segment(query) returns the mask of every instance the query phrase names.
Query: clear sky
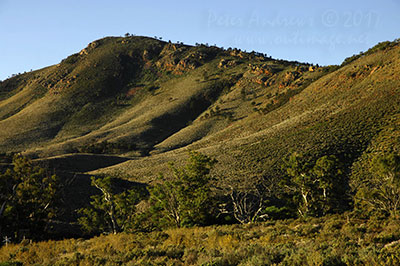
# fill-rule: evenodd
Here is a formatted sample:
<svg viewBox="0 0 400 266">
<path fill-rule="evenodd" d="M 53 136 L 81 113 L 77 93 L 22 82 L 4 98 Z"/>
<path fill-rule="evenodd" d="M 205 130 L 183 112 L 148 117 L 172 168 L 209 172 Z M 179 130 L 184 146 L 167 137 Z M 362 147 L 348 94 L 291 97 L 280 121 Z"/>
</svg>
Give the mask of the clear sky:
<svg viewBox="0 0 400 266">
<path fill-rule="evenodd" d="M 209 0 L 196 1 L 158 0 L 149 1 L 107 0 L 0 0 L 0 80 L 5 79 L 12 74 L 40 68 L 57 63 L 69 55 L 79 51 L 92 41 L 107 36 L 121 36 L 128 32 L 132 34 L 150 36 L 161 36 L 164 40 L 181 41 L 188 44 L 201 43 L 215 44 L 224 47 L 234 47 L 249 51 L 253 50 L 265 53 L 275 58 L 303 61 L 322 65 L 339 64 L 347 57 L 366 50 L 380 41 L 400 39 L 400 0 L 321 0 L 317 1 L 305 0 L 300 1 L 288 0 L 241 1 Z"/>
</svg>

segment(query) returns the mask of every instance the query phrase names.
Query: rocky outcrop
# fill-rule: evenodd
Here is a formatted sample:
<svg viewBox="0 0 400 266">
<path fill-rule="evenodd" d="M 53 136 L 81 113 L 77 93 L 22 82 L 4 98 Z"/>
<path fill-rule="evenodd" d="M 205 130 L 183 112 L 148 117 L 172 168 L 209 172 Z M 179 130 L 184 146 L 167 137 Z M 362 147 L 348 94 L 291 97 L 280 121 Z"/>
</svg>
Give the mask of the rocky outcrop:
<svg viewBox="0 0 400 266">
<path fill-rule="evenodd" d="M 194 51 L 188 54 L 188 48 L 184 46 L 178 46 L 169 42 L 160 53 L 160 58 L 155 64 L 157 68 L 167 71 L 171 71 L 176 74 L 182 74 L 187 71 L 195 69 L 203 64 L 207 57 L 207 55 L 203 53 L 198 51 Z"/>
<path fill-rule="evenodd" d="M 176 66 L 176 70 L 181 71 L 192 70 L 200 66 L 201 65 L 199 61 L 193 58 L 188 57 L 190 58 L 185 58 L 179 61 L 177 65 Z"/>
<path fill-rule="evenodd" d="M 290 72 L 286 72 L 284 80 L 287 82 L 289 82 L 293 81 L 299 77 L 301 73 L 300 73 L 296 71 L 292 71 Z"/>
<path fill-rule="evenodd" d="M 276 72 L 275 71 L 273 68 L 265 64 L 261 65 L 261 66 L 249 64 L 249 67 L 252 73 L 256 74 L 260 74 L 267 75 L 267 76 L 271 75 Z"/>
<path fill-rule="evenodd" d="M 88 54 L 97 47 L 99 46 L 99 42 L 97 41 L 96 41 L 89 43 L 89 44 L 86 48 L 82 49 L 79 53 L 79 55 L 86 55 Z"/>
<path fill-rule="evenodd" d="M 233 49 L 230 53 L 231 56 L 233 56 L 241 58 L 245 58 L 247 54 L 246 53 L 242 51 L 237 49 Z"/>
<path fill-rule="evenodd" d="M 219 68 L 227 68 L 232 67 L 237 65 L 237 61 L 233 60 L 221 59 L 221 60 L 218 65 Z"/>
</svg>

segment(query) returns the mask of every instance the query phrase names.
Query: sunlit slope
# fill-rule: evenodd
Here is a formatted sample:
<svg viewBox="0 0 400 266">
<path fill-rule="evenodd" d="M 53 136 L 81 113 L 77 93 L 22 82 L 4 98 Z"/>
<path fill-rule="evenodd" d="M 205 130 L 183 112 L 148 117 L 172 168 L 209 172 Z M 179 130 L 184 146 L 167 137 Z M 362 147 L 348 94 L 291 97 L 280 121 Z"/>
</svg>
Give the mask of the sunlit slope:
<svg viewBox="0 0 400 266">
<path fill-rule="evenodd" d="M 272 59 L 266 55 L 203 45 L 189 46 L 143 37 L 114 37 L 95 41 L 78 53 L 67 58 L 57 65 L 17 76 L 0 83 L 0 152 L 18 151 L 39 158 L 85 153 L 85 160 L 98 160 L 92 154 L 112 154 L 122 156 L 125 162 L 118 162 L 99 164 L 100 169 L 90 168 L 95 173 L 107 173 L 146 182 L 155 178 L 160 171 L 164 171 L 168 161 L 184 162 L 187 150 L 200 150 L 219 159 L 215 174 L 222 180 L 229 177 L 248 178 L 260 176 L 279 176 L 282 158 L 293 151 L 302 152 L 312 159 L 325 154 L 336 154 L 341 160 L 349 173 L 361 168 L 368 155 L 378 150 L 398 149 L 399 99 L 400 48 L 398 42 L 380 44 L 361 55 L 350 58 L 341 66 L 316 67 L 309 64 Z M 70 164 L 80 156 L 68 156 Z"/>
<path fill-rule="evenodd" d="M 218 158 L 220 163 L 216 173 L 220 178 L 238 175 L 245 179 L 254 176 L 279 176 L 281 159 L 292 151 L 302 152 L 313 158 L 327 154 L 336 154 L 346 166 L 347 171 L 351 171 L 354 163 L 378 149 L 385 150 L 398 149 L 400 99 L 399 95 L 400 48 L 398 44 L 375 50 L 336 70 L 323 76 L 310 84 L 303 90 L 289 99 L 286 103 L 269 112 L 254 112 L 239 120 L 227 122 L 224 127 L 183 148 L 139 160 L 129 161 L 97 172 L 122 173 L 136 179 L 148 180 L 155 176 L 157 171 L 165 171 L 165 161 L 180 161 L 187 149 L 199 149 Z M 194 132 L 206 122 L 200 119 L 157 146 L 174 143 L 180 134 L 184 135 Z M 221 98 L 220 110 L 229 109 L 229 93 Z M 251 100 L 262 106 L 267 102 L 265 94 Z"/>
<path fill-rule="evenodd" d="M 255 53 L 245 53 L 235 49 L 225 50 L 215 47 L 200 45 L 194 47 L 169 43 L 145 37 L 130 37 L 126 38 L 106 38 L 93 42 L 80 52 L 65 59 L 60 64 L 36 71 L 16 76 L 1 83 L 0 114 L 0 150 L 4 152 L 21 151 L 39 157 L 79 152 L 112 153 L 135 155 L 145 155 L 149 152 L 160 152 L 188 145 L 211 134 L 218 132 L 233 122 L 240 120 L 254 113 L 268 111 L 278 107 L 280 100 L 287 101 L 286 94 L 296 94 L 304 88 L 304 83 L 308 83 L 326 73 L 320 69 L 309 71 L 309 65 L 296 62 L 277 61 Z M 265 96 L 259 104 L 252 101 L 261 95 Z M 269 105 L 262 110 L 256 106 L 264 104 Z"/>
<path fill-rule="evenodd" d="M 82 146 L 106 140 L 125 139 L 148 149 L 154 142 L 180 127 L 179 120 L 169 128 L 157 128 L 157 119 L 169 114 L 185 120 L 192 119 L 207 103 L 197 102 L 200 93 L 207 93 L 207 83 L 193 83 L 195 75 L 180 79 L 172 79 L 179 74 L 167 69 L 170 58 L 174 64 L 180 63 L 179 56 L 185 58 L 188 46 L 167 44 L 150 38 L 134 37 L 130 38 L 107 38 L 92 43 L 78 54 L 72 55 L 58 65 L 12 78 L 1 83 L 0 120 L 0 147 L 4 152 L 25 150 L 48 154 L 78 151 Z M 167 131 L 152 139 L 147 133 L 152 130 L 157 131 Z M 181 64 L 182 71 L 191 66 Z M 189 103 L 197 109 L 192 112 Z M 206 59 L 201 58 L 199 64 Z"/>
</svg>

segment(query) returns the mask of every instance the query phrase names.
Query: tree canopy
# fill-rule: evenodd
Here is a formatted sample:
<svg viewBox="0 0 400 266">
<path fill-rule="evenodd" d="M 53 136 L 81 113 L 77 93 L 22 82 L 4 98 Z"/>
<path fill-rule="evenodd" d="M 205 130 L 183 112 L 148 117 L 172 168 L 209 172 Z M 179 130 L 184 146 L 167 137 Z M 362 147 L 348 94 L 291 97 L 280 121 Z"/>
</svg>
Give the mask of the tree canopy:
<svg viewBox="0 0 400 266">
<path fill-rule="evenodd" d="M 78 220 L 84 230 L 89 233 L 100 233 L 107 232 L 116 234 L 118 232 L 134 230 L 136 214 L 136 206 L 143 197 L 144 193 L 142 189 L 134 187 L 135 188 L 127 189 L 120 193 L 116 193 L 114 186 L 115 178 L 108 176 L 102 177 L 91 177 L 91 184 L 98 189 L 100 193 L 91 197 L 92 199 L 88 207 L 80 209 L 79 212 L 82 216 Z"/>
<path fill-rule="evenodd" d="M 400 156 L 394 153 L 390 153 L 386 154 L 377 154 L 372 157 L 369 168 L 370 176 L 367 180 L 363 180 L 357 193 L 356 198 L 357 202 L 363 205 L 368 205 L 366 208 L 376 212 L 382 212 L 397 218 L 399 217 L 400 203 Z"/>
<path fill-rule="evenodd" d="M 170 163 L 170 168 L 172 172 L 172 176 L 168 179 L 161 174 L 159 183 L 153 186 L 150 190 L 150 200 L 153 212 L 158 212 L 162 214 L 158 218 L 160 222 L 169 225 L 173 224 L 178 227 L 192 225 L 205 225 L 210 215 L 212 203 L 211 194 L 211 182 L 210 171 L 217 161 L 199 152 L 190 152 L 186 166 L 178 168 L 174 165 Z"/>
<path fill-rule="evenodd" d="M 339 161 L 335 155 L 328 155 L 321 157 L 314 163 L 309 162 L 302 154 L 293 153 L 284 160 L 283 168 L 287 173 L 286 177 L 282 179 L 281 185 L 285 188 L 289 194 L 293 195 L 294 200 L 298 207 L 299 216 L 319 216 L 324 215 L 329 212 L 335 212 L 339 211 L 344 203 L 340 198 L 346 198 L 346 181 Z"/>
<path fill-rule="evenodd" d="M 13 159 L 13 167 L 0 174 L 0 234 L 3 236 L 7 235 L 16 238 L 24 237 L 26 233 L 31 237 L 40 238 L 48 225 L 49 221 L 56 216 L 58 208 L 59 199 L 60 183 L 56 175 L 51 174 L 43 168 L 35 164 L 30 160 L 20 155 L 15 155 Z"/>
</svg>

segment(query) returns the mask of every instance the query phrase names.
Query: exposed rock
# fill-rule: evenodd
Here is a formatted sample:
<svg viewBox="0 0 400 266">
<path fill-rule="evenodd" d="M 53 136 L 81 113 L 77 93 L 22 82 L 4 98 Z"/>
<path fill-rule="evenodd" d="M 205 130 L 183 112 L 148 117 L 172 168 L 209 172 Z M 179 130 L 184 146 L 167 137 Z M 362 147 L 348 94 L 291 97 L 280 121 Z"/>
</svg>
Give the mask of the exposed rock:
<svg viewBox="0 0 400 266">
<path fill-rule="evenodd" d="M 178 48 L 176 47 L 177 46 L 171 43 L 169 43 L 165 45 L 160 54 L 160 56 L 167 56 L 173 54 L 173 52 L 177 51 Z"/>
<path fill-rule="evenodd" d="M 264 64 L 261 66 L 260 66 L 249 64 L 249 66 L 251 70 L 251 72 L 255 74 L 266 75 L 268 76 L 273 74 L 274 73 L 273 69 L 269 66 L 265 64 Z"/>
<path fill-rule="evenodd" d="M 292 71 L 290 72 L 286 72 L 285 77 L 285 81 L 292 81 L 296 79 L 300 76 L 300 73 L 296 71 Z"/>
<path fill-rule="evenodd" d="M 178 71 L 179 70 L 192 70 L 200 66 L 200 63 L 195 59 L 190 58 L 187 58 L 180 60 L 176 67 Z"/>
<path fill-rule="evenodd" d="M 238 63 L 234 60 L 230 60 L 222 59 L 221 60 L 219 63 L 218 67 L 221 68 L 226 68 L 230 67 L 238 65 L 236 64 Z"/>
<path fill-rule="evenodd" d="M 99 43 L 96 41 L 92 42 L 87 46 L 91 49 L 93 49 L 99 46 Z"/>
<path fill-rule="evenodd" d="M 219 69 L 220 68 L 224 67 L 227 63 L 227 60 L 223 59 L 221 59 L 218 65 Z"/>
<path fill-rule="evenodd" d="M 371 70 L 370 75 L 372 75 L 375 71 L 380 69 L 381 68 L 377 66 L 375 67 Z"/>
<path fill-rule="evenodd" d="M 91 51 L 97 47 L 99 46 L 99 45 L 98 41 L 94 41 L 94 42 L 89 43 L 89 45 L 85 48 L 80 51 L 79 55 L 86 55 Z"/>
<path fill-rule="evenodd" d="M 231 51 L 230 54 L 232 56 L 243 58 L 246 56 L 246 53 L 243 52 L 239 50 L 235 49 Z"/>
<path fill-rule="evenodd" d="M 296 71 L 292 71 L 290 72 L 286 72 L 284 79 L 284 82 L 283 80 L 282 84 L 284 87 L 289 85 L 294 81 L 300 76 L 300 73 Z"/>
<path fill-rule="evenodd" d="M 79 55 L 87 55 L 88 53 L 87 49 L 86 48 L 82 49 L 79 53 Z"/>
<path fill-rule="evenodd" d="M 206 57 L 206 55 L 200 52 L 193 52 L 187 55 L 183 59 L 182 56 L 187 48 L 183 46 L 176 48 L 176 46 L 172 44 L 167 44 L 164 48 L 160 55 L 163 57 L 155 63 L 156 67 L 168 71 L 172 71 L 178 75 L 182 74 L 186 71 L 195 69 L 200 66 Z"/>
<path fill-rule="evenodd" d="M 144 50 L 143 53 L 142 57 L 143 61 L 149 61 L 150 60 L 150 56 L 148 50 Z"/>
</svg>

